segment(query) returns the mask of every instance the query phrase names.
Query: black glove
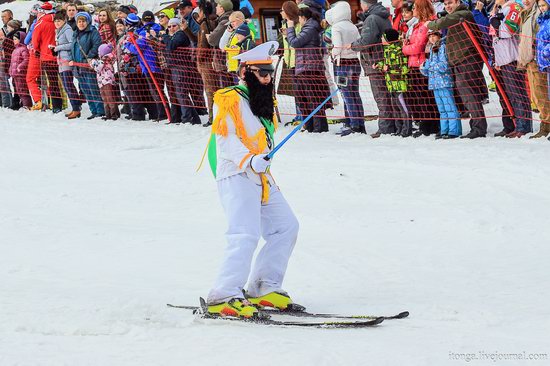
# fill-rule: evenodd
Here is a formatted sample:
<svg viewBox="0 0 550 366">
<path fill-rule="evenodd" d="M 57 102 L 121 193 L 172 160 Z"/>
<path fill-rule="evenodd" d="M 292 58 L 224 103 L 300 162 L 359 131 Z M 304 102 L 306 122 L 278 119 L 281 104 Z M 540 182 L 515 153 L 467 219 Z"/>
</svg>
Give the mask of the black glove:
<svg viewBox="0 0 550 366">
<path fill-rule="evenodd" d="M 504 14 L 500 13 L 499 13 L 490 18 L 490 25 L 496 30 L 498 30 L 501 24 L 501 22 L 504 18 Z"/>
</svg>

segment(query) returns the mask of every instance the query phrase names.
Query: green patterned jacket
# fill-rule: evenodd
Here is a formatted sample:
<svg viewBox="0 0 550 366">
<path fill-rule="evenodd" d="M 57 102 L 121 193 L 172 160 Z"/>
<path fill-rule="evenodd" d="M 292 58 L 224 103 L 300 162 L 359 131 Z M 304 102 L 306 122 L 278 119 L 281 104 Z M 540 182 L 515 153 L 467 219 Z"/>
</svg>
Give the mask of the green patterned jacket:
<svg viewBox="0 0 550 366">
<path fill-rule="evenodd" d="M 384 46 L 384 61 L 380 61 L 376 67 L 384 72 L 387 88 L 390 93 L 397 92 L 406 92 L 408 88 L 407 75 L 409 71 L 408 64 L 408 58 L 402 53 L 402 46 L 400 42 L 395 42 Z M 382 70 L 386 64 L 388 67 L 386 71 Z"/>
</svg>

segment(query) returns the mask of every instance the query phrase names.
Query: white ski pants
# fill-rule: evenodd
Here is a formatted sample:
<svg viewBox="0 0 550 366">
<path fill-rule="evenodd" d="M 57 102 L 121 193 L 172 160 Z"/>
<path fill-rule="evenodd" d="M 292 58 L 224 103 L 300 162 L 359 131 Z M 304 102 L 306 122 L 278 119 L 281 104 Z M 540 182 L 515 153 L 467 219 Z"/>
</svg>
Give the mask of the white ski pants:
<svg viewBox="0 0 550 366">
<path fill-rule="evenodd" d="M 222 205 L 228 220 L 228 230 L 226 234 L 227 244 L 223 264 L 213 287 L 208 296 L 208 303 L 213 304 L 225 301 L 235 297 L 239 298 L 243 297 L 242 291 L 248 279 L 247 292 L 253 297 L 262 296 L 273 291 L 281 291 L 284 277 L 289 259 L 297 239 L 299 224 L 290 207 L 276 185 L 271 185 L 269 200 L 265 205 L 261 205 L 261 187 L 242 173 L 218 181 L 218 189 Z M 261 236 L 267 241 L 258 254 L 251 273 L 253 256 Z"/>
</svg>

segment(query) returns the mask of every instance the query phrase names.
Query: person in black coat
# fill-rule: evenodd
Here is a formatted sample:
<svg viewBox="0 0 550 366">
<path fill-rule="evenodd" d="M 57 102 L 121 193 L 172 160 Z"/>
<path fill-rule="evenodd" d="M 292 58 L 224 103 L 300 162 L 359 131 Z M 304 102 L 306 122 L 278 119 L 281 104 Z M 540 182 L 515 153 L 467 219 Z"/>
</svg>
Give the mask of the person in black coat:
<svg viewBox="0 0 550 366">
<path fill-rule="evenodd" d="M 298 35 L 296 33 L 293 20 L 287 20 L 287 39 L 290 46 L 296 50 L 296 60 L 295 73 L 298 98 L 297 99 L 300 110 L 305 118 L 331 93 L 325 75 L 323 57 L 321 51 L 321 32 L 320 19 L 318 14 L 309 8 L 301 8 L 299 11 L 299 19 L 302 27 Z M 319 111 L 316 116 L 306 123 L 304 127 L 309 132 L 328 132 L 328 125 L 325 113 L 326 104 Z"/>
</svg>

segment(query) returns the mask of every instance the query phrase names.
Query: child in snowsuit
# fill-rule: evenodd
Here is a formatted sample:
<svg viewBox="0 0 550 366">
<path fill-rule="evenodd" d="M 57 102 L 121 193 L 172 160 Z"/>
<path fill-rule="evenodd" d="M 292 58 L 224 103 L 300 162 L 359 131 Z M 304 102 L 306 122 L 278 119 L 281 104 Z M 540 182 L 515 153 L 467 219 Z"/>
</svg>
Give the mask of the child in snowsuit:
<svg viewBox="0 0 550 366">
<path fill-rule="evenodd" d="M 32 106 L 32 102 L 27 85 L 26 78 L 27 70 L 29 62 L 29 52 L 27 46 L 22 41 L 26 36 L 26 32 L 16 32 L 13 39 L 15 48 L 13 52 L 9 69 L 9 74 L 12 78 L 16 94 L 19 96 L 23 108 L 30 109 Z"/>
<path fill-rule="evenodd" d="M 114 65 L 115 57 L 113 53 L 113 46 L 109 43 L 107 44 L 103 44 L 98 48 L 99 59 L 94 59 L 90 60 L 90 64 L 97 74 L 98 85 L 99 85 L 101 97 L 105 106 L 105 116 L 101 118 L 104 120 L 116 120 L 121 116 L 116 101 L 120 98 L 115 94 L 118 90 L 116 83 L 115 70 Z"/>
<path fill-rule="evenodd" d="M 403 54 L 402 45 L 399 41 L 399 32 L 391 28 L 386 30 L 382 38 L 385 59 L 372 67 L 382 70 L 385 74 L 386 86 L 390 95 L 390 101 L 392 112 L 392 116 L 395 120 L 396 130 L 395 135 L 400 135 L 404 137 L 412 136 L 412 123 L 409 117 L 408 109 L 405 103 L 404 94 L 407 90 L 408 86 L 407 73 L 409 72 L 408 65 L 408 58 Z"/>
<path fill-rule="evenodd" d="M 428 76 L 428 86 L 430 90 L 433 90 L 440 116 L 440 135 L 435 138 L 451 139 L 462 135 L 462 128 L 459 113 L 455 101 L 453 93 L 453 81 L 451 71 L 448 62 L 445 43 L 441 40 L 441 32 L 430 30 L 428 33 L 429 45 L 431 45 L 430 57 L 425 61 L 420 70 L 423 75 Z"/>
</svg>

